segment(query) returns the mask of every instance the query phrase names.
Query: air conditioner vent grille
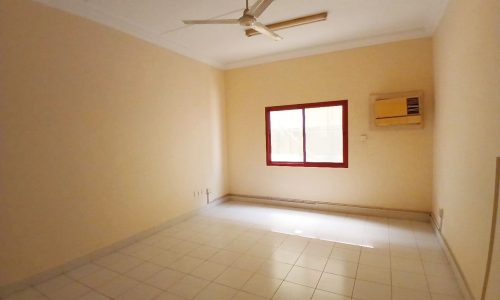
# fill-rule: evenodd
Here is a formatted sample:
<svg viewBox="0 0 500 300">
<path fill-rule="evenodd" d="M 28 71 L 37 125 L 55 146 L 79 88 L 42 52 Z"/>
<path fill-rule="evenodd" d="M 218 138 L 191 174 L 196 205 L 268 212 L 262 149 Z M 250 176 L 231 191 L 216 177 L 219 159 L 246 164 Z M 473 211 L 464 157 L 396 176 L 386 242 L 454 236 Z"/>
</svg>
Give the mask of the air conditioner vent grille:
<svg viewBox="0 0 500 300">
<path fill-rule="evenodd" d="M 420 112 L 419 107 L 419 98 L 417 97 L 413 97 L 411 98 L 407 98 L 407 114 L 410 115 L 418 115 Z"/>
</svg>

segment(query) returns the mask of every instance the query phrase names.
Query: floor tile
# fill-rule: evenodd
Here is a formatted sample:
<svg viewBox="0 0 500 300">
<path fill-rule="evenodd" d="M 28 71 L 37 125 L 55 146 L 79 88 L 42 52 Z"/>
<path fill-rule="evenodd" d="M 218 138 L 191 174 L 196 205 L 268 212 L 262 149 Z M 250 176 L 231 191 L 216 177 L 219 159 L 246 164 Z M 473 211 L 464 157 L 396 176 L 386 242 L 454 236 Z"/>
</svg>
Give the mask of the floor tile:
<svg viewBox="0 0 500 300">
<path fill-rule="evenodd" d="M 192 271 L 190 273 L 191 275 L 207 280 L 211 281 L 213 280 L 223 273 L 227 268 L 227 267 L 228 266 L 209 261 L 205 261 L 200 265 Z"/>
<path fill-rule="evenodd" d="M 122 254 L 118 252 L 113 253 L 98 259 L 94 261 L 94 263 L 105 267 L 109 269 L 118 273 L 124 273 L 137 266 L 143 262 L 143 260 L 128 255 Z"/>
<path fill-rule="evenodd" d="M 180 272 L 168 269 L 165 269 L 157 273 L 145 281 L 146 283 L 154 286 L 161 289 L 165 290 L 185 276 L 185 274 Z"/>
<path fill-rule="evenodd" d="M 234 288 L 239 289 L 244 286 L 244 285 L 250 278 L 253 274 L 252 272 L 232 267 L 230 267 L 224 271 L 215 281 L 215 282 Z"/>
<path fill-rule="evenodd" d="M 89 287 L 94 288 L 95 288 L 104 284 L 119 276 L 119 274 L 103 268 L 99 270 L 81 278 L 78 281 Z"/>
<path fill-rule="evenodd" d="M 102 269 L 103 268 L 92 263 L 88 263 L 84 265 L 77 268 L 66 273 L 67 276 L 75 280 L 77 280 L 89 275 Z"/>
<path fill-rule="evenodd" d="M 263 258 L 247 255 L 243 255 L 236 259 L 236 261 L 231 265 L 234 267 L 245 270 L 253 272 L 257 271 L 261 266 L 264 262 L 266 260 Z"/>
<path fill-rule="evenodd" d="M 211 257 L 209 259 L 210 261 L 221 264 L 229 266 L 235 262 L 237 258 L 241 256 L 241 253 L 238 253 L 225 250 L 221 250 L 215 254 Z"/>
<path fill-rule="evenodd" d="M 391 248 L 391 256 L 394 257 L 401 257 L 411 259 L 420 259 L 420 253 L 417 247 L 411 247 L 394 245 Z"/>
<path fill-rule="evenodd" d="M 46 295 L 51 292 L 55 291 L 61 288 L 74 282 L 75 281 L 65 275 L 60 275 L 58 276 L 53 278 L 36 285 L 35 284 L 35 289 Z"/>
<path fill-rule="evenodd" d="M 26 289 L 16 292 L 12 294 L 5 298 L 7 300 L 38 300 L 47 299 L 40 291 L 36 290 L 33 288 L 26 288 Z"/>
<path fill-rule="evenodd" d="M 133 279 L 123 276 L 118 276 L 110 281 L 96 288 L 97 291 L 109 297 L 114 298 L 124 293 L 139 284 L 139 282 Z"/>
<path fill-rule="evenodd" d="M 294 236 L 290 236 L 280 245 L 279 249 L 280 249 L 292 252 L 297 252 L 301 253 L 306 247 L 309 241 L 307 239 L 299 237 Z"/>
<path fill-rule="evenodd" d="M 260 244 L 258 243 L 248 250 L 245 254 L 248 255 L 259 257 L 267 259 L 271 257 L 272 255 L 276 250 L 275 248 L 266 244 Z"/>
<path fill-rule="evenodd" d="M 391 274 L 390 269 L 386 268 L 374 267 L 375 266 L 365 265 L 359 264 L 357 271 L 356 279 L 358 279 L 390 285 L 391 283 Z"/>
<path fill-rule="evenodd" d="M 91 291 L 88 293 L 77 299 L 80 300 L 107 300 L 112 299 L 108 297 L 95 291 Z"/>
<path fill-rule="evenodd" d="M 178 259 L 173 263 L 169 266 L 169 268 L 175 270 L 186 273 L 190 273 L 192 271 L 197 267 L 203 263 L 203 260 L 196 258 L 188 256 L 185 256 Z"/>
<path fill-rule="evenodd" d="M 432 262 L 423 262 L 424 271 L 427 276 L 446 277 L 454 277 L 454 275 L 450 265 L 449 264 Z"/>
<path fill-rule="evenodd" d="M 231 299 L 234 300 L 261 300 L 268 299 L 270 298 L 265 298 L 257 295 L 242 291 L 240 291 Z"/>
<path fill-rule="evenodd" d="M 152 243 L 149 244 L 152 245 L 156 247 L 164 250 L 168 250 L 172 248 L 174 245 L 180 242 L 179 240 L 171 238 L 161 238 L 156 240 Z"/>
<path fill-rule="evenodd" d="M 137 242 L 130 245 L 124 247 L 118 250 L 118 252 L 119 252 L 130 255 L 137 252 L 142 250 L 143 249 L 151 247 L 151 246 L 148 245 L 140 242 Z"/>
<path fill-rule="evenodd" d="M 280 249 L 278 249 L 272 254 L 271 259 L 281 262 L 291 264 L 295 264 L 295 263 L 301 254 L 301 252 L 292 251 Z"/>
<path fill-rule="evenodd" d="M 414 273 L 424 274 L 423 263 L 419 260 L 408 259 L 406 258 L 393 257 L 391 260 L 391 268 L 392 270 L 403 271 L 407 272 Z"/>
<path fill-rule="evenodd" d="M 339 247 L 339 248 L 335 247 L 332 251 L 330 258 L 347 261 L 351 262 L 358 263 L 360 254 L 360 250 L 355 250 L 343 248 Z"/>
<path fill-rule="evenodd" d="M 392 272 L 392 285 L 398 287 L 413 289 L 423 291 L 428 291 L 427 281 L 425 276 L 421 274 L 405 272 L 393 270 Z"/>
<path fill-rule="evenodd" d="M 262 274 L 263 275 L 279 279 L 283 279 L 287 276 L 291 269 L 292 269 L 293 265 L 279 262 L 277 261 L 271 260 L 267 260 L 269 261 L 264 262 L 261 266 L 257 272 Z"/>
<path fill-rule="evenodd" d="M 361 255 L 362 257 L 363 253 L 372 254 L 390 257 L 390 246 L 388 245 L 384 245 L 384 246 L 369 248 L 371 247 L 363 247 L 361 250 Z"/>
<path fill-rule="evenodd" d="M 55 300 L 65 300 L 76 299 L 82 296 L 90 291 L 90 288 L 82 284 L 77 282 L 73 282 L 61 288 L 51 292 L 47 293 L 47 295 L 50 299 Z"/>
<path fill-rule="evenodd" d="M 186 241 L 182 241 L 184 242 L 177 243 L 173 245 L 169 248 L 169 252 L 170 251 L 184 255 L 200 247 L 201 247 L 201 245 L 196 243 Z"/>
<path fill-rule="evenodd" d="M 356 276 L 358 265 L 359 264 L 347 261 L 346 261 L 334 259 L 329 259 L 324 270 L 326 272 L 330 273 L 344 276 L 348 277 L 355 278 Z"/>
<path fill-rule="evenodd" d="M 114 299 L 121 300 L 149 300 L 154 298 L 162 293 L 162 290 L 159 289 L 152 286 L 141 283 L 141 284 L 137 285 L 134 287 L 128 290 L 124 293 Z"/>
<path fill-rule="evenodd" d="M 428 291 L 424 291 L 418 290 L 399 287 L 394 287 L 393 285 L 392 290 L 392 300 L 431 300 L 431 297 L 429 292 Z"/>
<path fill-rule="evenodd" d="M 299 258 L 295 264 L 295 265 L 311 269 L 313 269 L 321 271 L 324 269 L 328 259 L 327 257 L 315 256 L 308 254 L 302 254 Z"/>
<path fill-rule="evenodd" d="M 429 287 L 430 292 L 432 293 L 441 294 L 452 296 L 461 296 L 461 292 L 460 291 L 457 283 L 454 278 L 446 277 L 441 277 L 427 276 L 427 280 Z"/>
<path fill-rule="evenodd" d="M 315 288 L 321 276 L 321 271 L 314 270 L 301 267 L 297 266 L 294 266 L 285 279 L 286 281 L 310 287 Z"/>
<path fill-rule="evenodd" d="M 212 283 L 203 289 L 194 299 L 197 300 L 227 300 L 231 299 L 235 296 L 238 291 L 238 290 L 222 285 L 216 283 Z"/>
<path fill-rule="evenodd" d="M 224 249 L 229 251 L 236 252 L 241 252 L 241 253 L 245 252 L 249 249 L 254 245 L 254 241 L 247 240 L 241 239 L 235 239 L 225 246 Z"/>
<path fill-rule="evenodd" d="M 333 243 L 313 243 L 315 242 L 311 243 L 304 249 L 303 254 L 317 257 L 321 257 L 328 258 L 330 255 L 333 248 Z"/>
<path fill-rule="evenodd" d="M 313 295 L 312 300 L 350 300 L 351 298 L 325 291 L 316 289 Z"/>
<path fill-rule="evenodd" d="M 163 240 L 164 238 L 162 236 L 158 235 L 153 235 L 151 236 L 146 238 L 140 241 L 139 243 L 146 245 L 154 245 L 159 242 Z"/>
<path fill-rule="evenodd" d="M 199 292 L 209 284 L 209 281 L 205 280 L 188 275 L 178 281 L 168 288 L 168 291 L 179 296 L 189 299 L 193 299 Z"/>
<path fill-rule="evenodd" d="M 348 296 L 352 296 L 355 279 L 333 274 L 327 273 L 323 273 L 318 284 L 317 289 L 318 289 L 330 292 L 341 295 Z"/>
<path fill-rule="evenodd" d="M 137 243 L 133 245 L 119 250 L 119 252 L 135 257 L 142 260 L 148 260 L 157 255 L 161 253 L 163 250 L 157 247 L 155 247 L 138 243 Z"/>
<path fill-rule="evenodd" d="M 315 288 L 312 288 L 290 282 L 284 281 L 278 289 L 273 298 L 279 300 L 309 300 L 312 296 Z"/>
<path fill-rule="evenodd" d="M 173 294 L 169 292 L 162 292 L 162 293 L 155 297 L 154 300 L 185 300 L 187 299 L 180 296 Z"/>
<path fill-rule="evenodd" d="M 140 281 L 144 281 L 164 269 L 164 268 L 158 265 L 148 262 L 146 262 L 132 269 L 126 273 L 124 274 L 127 276 Z"/>
<path fill-rule="evenodd" d="M 347 242 L 339 241 L 335 243 L 334 248 L 341 248 L 353 251 L 360 253 L 362 247 L 357 244 Z M 355 235 L 354 231 L 353 233 L 347 234 L 347 236 Z"/>
<path fill-rule="evenodd" d="M 277 279 L 265 276 L 258 274 L 256 274 L 248 280 L 241 290 L 263 297 L 271 298 L 279 287 L 282 281 L 282 280 Z"/>
<path fill-rule="evenodd" d="M 441 294 L 433 293 L 431 293 L 431 299 L 434 300 L 462 300 L 465 299 L 461 296 L 453 296 Z"/>
<path fill-rule="evenodd" d="M 182 255 L 178 253 L 170 251 L 162 251 L 161 253 L 157 255 L 152 257 L 149 261 L 152 263 L 165 267 L 167 267 L 172 264 L 176 262 Z"/>
<path fill-rule="evenodd" d="M 381 284 L 373 282 L 370 282 L 362 280 L 356 280 L 353 293 L 353 298 L 361 300 L 391 300 L 391 286 L 389 285 Z"/>
<path fill-rule="evenodd" d="M 389 269 L 391 265 L 391 261 L 389 256 L 385 255 L 380 255 L 371 253 L 363 252 L 361 254 L 359 263 L 361 264 L 368 265 L 376 267 L 386 268 Z"/>
<path fill-rule="evenodd" d="M 212 247 L 208 246 L 202 246 L 200 247 L 195 249 L 187 253 L 187 255 L 197 258 L 206 260 L 208 259 L 219 251 L 219 249 L 217 248 Z"/>
<path fill-rule="evenodd" d="M 420 255 L 423 262 L 448 263 L 448 261 L 444 252 L 440 249 L 419 249 L 420 251 Z"/>
</svg>

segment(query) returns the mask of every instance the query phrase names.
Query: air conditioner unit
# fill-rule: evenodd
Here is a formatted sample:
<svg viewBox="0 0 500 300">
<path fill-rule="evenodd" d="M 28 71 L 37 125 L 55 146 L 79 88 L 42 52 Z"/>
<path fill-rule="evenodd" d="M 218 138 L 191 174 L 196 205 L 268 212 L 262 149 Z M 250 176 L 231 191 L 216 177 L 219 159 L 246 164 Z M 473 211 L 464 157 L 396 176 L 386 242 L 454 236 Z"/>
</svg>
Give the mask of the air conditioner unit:
<svg viewBox="0 0 500 300">
<path fill-rule="evenodd" d="M 423 121 L 422 96 L 417 94 L 412 95 L 376 98 L 375 98 L 373 110 L 374 110 L 375 124 L 377 126 L 413 125 L 420 125 Z"/>
</svg>

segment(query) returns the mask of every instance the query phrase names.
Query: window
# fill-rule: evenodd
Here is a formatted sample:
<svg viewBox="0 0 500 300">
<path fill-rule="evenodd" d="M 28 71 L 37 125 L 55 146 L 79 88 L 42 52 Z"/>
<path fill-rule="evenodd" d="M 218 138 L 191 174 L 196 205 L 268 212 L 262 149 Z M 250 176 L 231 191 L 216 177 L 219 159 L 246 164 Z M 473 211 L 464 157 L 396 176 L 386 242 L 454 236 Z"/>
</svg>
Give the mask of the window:
<svg viewBox="0 0 500 300">
<path fill-rule="evenodd" d="M 266 107 L 266 153 L 267 165 L 274 166 L 332 167 L 348 168 L 347 111 L 348 113 L 347 100 L 282 106 Z"/>
</svg>

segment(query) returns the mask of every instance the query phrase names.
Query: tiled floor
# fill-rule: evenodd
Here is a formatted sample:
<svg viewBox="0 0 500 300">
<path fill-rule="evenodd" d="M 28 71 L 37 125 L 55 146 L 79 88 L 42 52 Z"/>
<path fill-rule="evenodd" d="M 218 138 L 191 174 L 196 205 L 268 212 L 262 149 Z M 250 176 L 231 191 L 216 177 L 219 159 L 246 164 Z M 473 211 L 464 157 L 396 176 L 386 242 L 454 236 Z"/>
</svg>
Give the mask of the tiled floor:
<svg viewBox="0 0 500 300">
<path fill-rule="evenodd" d="M 31 299 L 89 300 L 112 299 L 128 300 L 205 299 L 294 299 L 337 300 L 353 299 L 366 300 L 454 300 L 463 299 L 444 254 L 429 223 L 318 212 L 232 202 L 226 202 L 141 241 L 59 276 L 6 298 L 10 300 Z"/>
</svg>

